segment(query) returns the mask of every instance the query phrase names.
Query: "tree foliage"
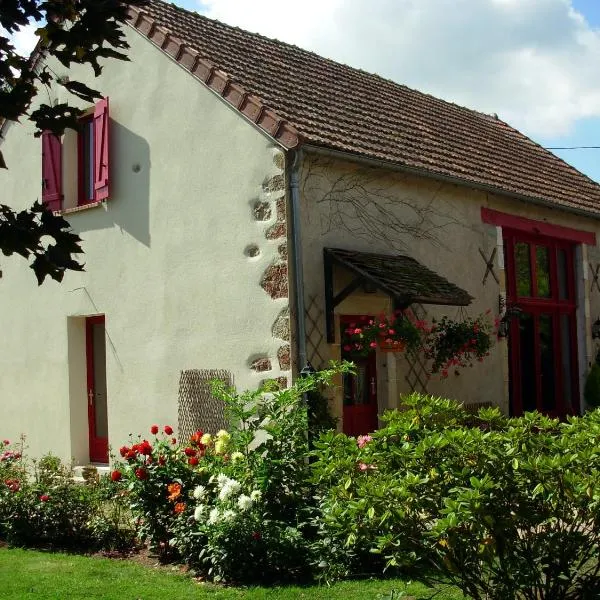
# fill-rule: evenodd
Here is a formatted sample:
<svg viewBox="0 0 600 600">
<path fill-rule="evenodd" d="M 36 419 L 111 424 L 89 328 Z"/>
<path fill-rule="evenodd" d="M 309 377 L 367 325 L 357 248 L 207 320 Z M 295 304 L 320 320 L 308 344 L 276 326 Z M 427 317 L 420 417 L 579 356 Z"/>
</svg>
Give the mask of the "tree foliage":
<svg viewBox="0 0 600 600">
<path fill-rule="evenodd" d="M 45 58 L 53 57 L 68 69 L 72 64 L 90 65 L 96 77 L 101 74 L 103 59 L 129 60 L 125 52 L 128 47 L 123 28 L 126 22 L 129 7 L 146 5 L 147 0 L 2 0 L 0 6 L 0 128 L 8 121 L 18 123 L 28 118 L 34 125 L 37 137 L 46 129 L 60 136 L 67 128 L 76 129 L 82 111 L 66 103 L 46 104 L 41 102 L 35 110 L 31 110 L 32 103 L 41 88 L 61 85 L 75 96 L 91 103 L 102 95 L 82 82 L 58 77 L 46 63 Z M 31 209 L 18 212 L 0 203 L 0 248 L 6 257 L 17 253 L 29 261 L 40 285 L 47 275 L 58 281 L 62 280 L 65 270 L 83 270 L 83 265 L 72 256 L 82 252 L 79 237 L 69 231 L 68 223 L 36 202 Z M 11 37 L 34 21 L 39 24 L 36 33 L 39 39 L 35 50 L 29 58 L 16 53 Z M 0 169 L 7 167 L 0 149 Z M 54 242 L 44 243 L 45 236 L 50 236 Z"/>
</svg>

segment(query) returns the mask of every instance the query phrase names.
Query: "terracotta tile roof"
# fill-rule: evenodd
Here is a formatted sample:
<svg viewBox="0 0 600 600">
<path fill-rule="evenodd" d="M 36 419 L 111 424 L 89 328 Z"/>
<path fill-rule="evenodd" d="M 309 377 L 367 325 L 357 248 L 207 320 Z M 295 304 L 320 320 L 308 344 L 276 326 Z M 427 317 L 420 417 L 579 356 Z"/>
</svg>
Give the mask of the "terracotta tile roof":
<svg viewBox="0 0 600 600">
<path fill-rule="evenodd" d="M 410 305 L 416 303 L 441 305 L 468 306 L 472 300 L 472 296 L 467 292 L 431 270 L 412 258 L 404 255 L 387 255 L 359 252 L 335 248 L 325 248 L 324 252 L 337 263 L 354 273 L 371 282 L 376 288 L 385 292 L 399 301 L 401 305 Z"/>
<path fill-rule="evenodd" d="M 433 97 L 374 75 L 340 64 L 294 46 L 235 28 L 159 0 L 152 0 L 142 11 L 132 10 L 132 25 L 287 148 L 293 148 L 304 143 L 383 161 L 436 176 L 447 177 L 477 186 L 600 216 L 600 185 L 590 179 L 501 120 Z"/>
</svg>

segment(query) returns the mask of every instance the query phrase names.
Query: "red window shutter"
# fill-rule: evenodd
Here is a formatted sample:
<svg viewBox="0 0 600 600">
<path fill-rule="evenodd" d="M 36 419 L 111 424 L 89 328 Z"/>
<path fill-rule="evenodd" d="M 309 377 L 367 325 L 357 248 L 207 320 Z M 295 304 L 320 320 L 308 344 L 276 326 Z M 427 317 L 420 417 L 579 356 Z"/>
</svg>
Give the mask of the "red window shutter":
<svg viewBox="0 0 600 600">
<path fill-rule="evenodd" d="M 49 209 L 54 211 L 61 210 L 62 206 L 62 145 L 61 140 L 50 131 L 44 131 L 42 134 L 42 202 L 47 205 Z"/>
<path fill-rule="evenodd" d="M 108 199 L 109 195 L 109 103 L 108 98 L 104 98 L 96 104 L 94 112 L 94 143 L 95 147 L 94 158 L 94 183 L 95 197 L 96 201 Z"/>
</svg>

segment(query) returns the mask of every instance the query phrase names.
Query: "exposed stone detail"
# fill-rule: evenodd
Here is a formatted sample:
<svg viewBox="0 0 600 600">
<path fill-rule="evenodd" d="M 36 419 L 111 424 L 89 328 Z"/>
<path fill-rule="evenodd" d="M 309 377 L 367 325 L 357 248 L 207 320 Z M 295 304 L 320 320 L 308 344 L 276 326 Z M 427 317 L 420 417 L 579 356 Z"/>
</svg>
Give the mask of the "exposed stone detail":
<svg viewBox="0 0 600 600">
<path fill-rule="evenodd" d="M 284 154 L 278 151 L 274 154 L 273 158 L 273 162 L 276 167 L 283 171 L 285 165 L 285 161 Z"/>
<path fill-rule="evenodd" d="M 244 253 L 247 256 L 252 258 L 257 256 L 260 254 L 260 250 L 258 246 L 255 244 L 250 244 L 245 248 Z"/>
<path fill-rule="evenodd" d="M 272 365 L 270 359 L 266 357 L 261 357 L 255 359 L 251 361 L 250 368 L 257 372 L 263 372 L 268 371 L 272 369 Z"/>
<path fill-rule="evenodd" d="M 261 285 L 265 290 L 273 299 L 284 298 L 288 297 L 288 271 L 287 264 L 272 264 L 265 272 L 261 281 Z"/>
<path fill-rule="evenodd" d="M 284 371 L 289 370 L 291 365 L 290 346 L 286 344 L 287 345 L 281 346 L 278 350 L 277 355 L 279 363 L 280 369 Z"/>
<path fill-rule="evenodd" d="M 282 174 L 278 174 L 266 180 L 263 184 L 263 190 L 267 192 L 273 192 L 283 190 L 285 189 L 285 183 L 284 178 Z"/>
<path fill-rule="evenodd" d="M 285 222 L 276 223 L 267 229 L 265 236 L 268 239 L 277 239 L 286 236 L 286 226 Z"/>
<path fill-rule="evenodd" d="M 285 307 L 279 314 L 275 320 L 272 327 L 272 333 L 273 337 L 287 341 L 290 341 L 290 316 L 289 307 Z"/>
<path fill-rule="evenodd" d="M 276 203 L 276 218 L 277 222 L 286 222 L 286 202 L 285 197 L 281 197 L 283 198 L 278 199 Z"/>
<path fill-rule="evenodd" d="M 268 221 L 272 215 L 272 211 L 270 203 L 263 201 L 256 201 L 253 207 L 253 215 L 256 221 Z"/>
<path fill-rule="evenodd" d="M 283 261 L 287 261 L 288 256 L 287 249 L 287 242 L 284 242 L 278 246 L 278 252 L 280 257 Z"/>
<path fill-rule="evenodd" d="M 261 387 L 267 386 L 270 389 L 276 388 L 272 391 L 275 391 L 285 389 L 288 387 L 288 380 L 286 376 L 281 376 L 281 377 L 269 379 L 266 379 L 261 382 Z"/>
</svg>

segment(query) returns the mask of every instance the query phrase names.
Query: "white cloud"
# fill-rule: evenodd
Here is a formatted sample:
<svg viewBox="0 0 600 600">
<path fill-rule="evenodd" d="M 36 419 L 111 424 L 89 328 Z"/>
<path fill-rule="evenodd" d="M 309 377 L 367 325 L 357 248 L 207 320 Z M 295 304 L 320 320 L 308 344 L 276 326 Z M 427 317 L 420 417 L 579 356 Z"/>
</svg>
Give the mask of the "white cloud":
<svg viewBox="0 0 600 600">
<path fill-rule="evenodd" d="M 490 113 L 497 112 L 501 117 L 532 135 L 541 136 L 557 136 L 569 133 L 576 121 L 586 117 L 600 117 L 600 31 L 592 29 L 582 16 L 573 9 L 570 0 L 369 0 L 306 0 L 301 4 L 269 0 L 203 0 L 201 10 L 208 16 L 293 43 L 348 64 L 365 69 L 437 96 Z"/>
</svg>

